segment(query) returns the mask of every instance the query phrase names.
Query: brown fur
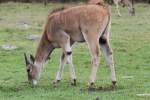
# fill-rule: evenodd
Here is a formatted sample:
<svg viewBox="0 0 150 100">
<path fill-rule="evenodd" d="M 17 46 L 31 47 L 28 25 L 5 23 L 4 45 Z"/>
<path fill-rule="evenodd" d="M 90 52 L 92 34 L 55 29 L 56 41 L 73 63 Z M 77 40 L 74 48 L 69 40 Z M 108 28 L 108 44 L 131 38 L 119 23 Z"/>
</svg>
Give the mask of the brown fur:
<svg viewBox="0 0 150 100">
<path fill-rule="evenodd" d="M 35 74 L 34 72 L 34 75 L 35 79 L 32 79 L 33 83 L 36 83 L 33 81 L 38 79 L 37 77 L 39 76 L 42 69 L 43 65 L 52 52 L 55 48 L 62 48 L 64 57 L 60 57 L 63 62 L 65 57 L 66 58 L 69 65 L 70 66 L 72 75 L 70 73 L 71 82 L 76 82 L 73 80 L 76 80 L 75 74 L 72 62 L 71 47 L 72 46 L 74 42 L 83 42 L 83 41 L 87 42 L 92 58 L 92 70 L 90 79 L 90 83 L 94 83 L 94 82 L 96 78 L 96 73 L 99 62 L 99 41 L 100 37 L 102 37 L 106 40 L 106 44 L 101 44 L 109 50 L 105 52 L 110 51 L 109 44 L 109 33 L 110 25 L 111 23 L 109 10 L 104 5 L 100 5 L 93 4 L 89 5 L 85 5 L 64 9 L 56 10 L 48 16 L 48 18 L 47 22 L 45 26 L 44 32 L 38 47 L 35 57 L 35 63 L 33 64 L 28 64 L 29 67 L 33 66 L 35 69 L 37 73 Z M 113 62 L 109 63 L 113 65 Z"/>
<path fill-rule="evenodd" d="M 69 33 L 67 34 L 71 34 L 70 33 L 74 36 L 71 36 L 71 39 L 75 41 L 82 40 L 79 38 L 78 40 L 78 37 L 80 37 L 81 30 L 87 33 L 88 31 L 88 33 L 93 30 L 92 27 L 92 25 L 94 29 L 98 28 L 101 26 L 103 18 L 106 18 L 103 16 L 109 16 L 109 12 L 107 11 L 105 7 L 101 6 L 89 5 L 88 6 L 84 6 L 74 7 L 71 9 L 67 9 L 60 12 L 55 13 L 50 15 L 47 22 L 45 30 L 48 38 L 50 42 L 56 41 L 61 39 L 55 39 L 57 38 L 55 37 L 59 38 L 61 37 L 57 36 L 57 32 L 58 30 L 62 30 Z M 96 33 L 99 33 L 98 30 L 96 30 Z M 96 16 L 102 16 L 98 18 Z M 76 38 L 72 37 L 75 36 L 76 36 Z M 98 13 L 94 13 L 96 12 L 100 12 Z M 95 12 L 92 12 L 94 11 L 95 9 Z M 81 21 L 82 23 L 79 22 Z M 88 17 L 87 15 L 88 13 Z M 55 38 L 53 38 L 54 36 Z M 96 25 L 96 28 L 95 27 Z"/>
</svg>

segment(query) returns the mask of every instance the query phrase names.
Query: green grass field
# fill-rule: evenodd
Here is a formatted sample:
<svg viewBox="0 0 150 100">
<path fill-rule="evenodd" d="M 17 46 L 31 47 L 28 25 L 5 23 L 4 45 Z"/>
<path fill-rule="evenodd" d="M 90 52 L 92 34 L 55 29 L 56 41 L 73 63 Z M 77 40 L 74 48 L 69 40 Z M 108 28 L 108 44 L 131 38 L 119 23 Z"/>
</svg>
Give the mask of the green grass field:
<svg viewBox="0 0 150 100">
<path fill-rule="evenodd" d="M 32 4 L 10 3 L 6 4 L 0 4 L 0 45 L 6 44 L 10 44 L 18 46 L 19 48 L 11 51 L 5 50 L 0 47 L 0 100 L 59 100 L 96 100 L 97 96 L 101 100 L 150 100 L 150 96 L 137 96 L 137 94 L 143 94 L 147 93 L 150 94 L 150 18 L 147 5 L 145 4 L 138 4 L 135 6 L 136 10 L 136 16 L 129 16 L 128 12 L 126 8 L 121 8 L 122 17 L 117 17 L 115 11 L 115 6 L 112 7 L 112 26 L 111 45 L 114 52 L 114 56 L 116 72 L 118 82 L 116 87 L 112 90 L 111 86 L 110 71 L 105 62 L 103 56 L 101 59 L 100 67 L 97 74 L 97 79 L 96 84 L 99 88 L 101 86 L 104 88 L 100 90 L 92 92 L 86 90 L 89 77 L 90 73 L 90 66 L 91 58 L 88 50 L 85 44 L 78 44 L 74 45 L 73 52 L 74 63 L 78 82 L 76 87 L 70 85 L 68 75 L 68 66 L 65 66 L 65 68 L 62 80 L 58 87 L 54 88 L 52 83 L 55 77 L 59 64 L 60 49 L 56 49 L 52 54 L 51 59 L 45 67 L 43 71 L 42 76 L 37 86 L 33 87 L 26 83 L 27 79 L 23 54 L 25 52 L 34 54 L 39 41 L 32 41 L 25 38 L 30 34 L 41 34 L 45 22 L 47 18 L 48 12 L 57 7 L 63 6 L 63 4 L 50 4 L 46 7 L 41 4 Z M 25 29 L 20 23 L 25 22 L 29 24 L 29 28 Z M 127 76 L 131 78 L 122 78 Z"/>
</svg>

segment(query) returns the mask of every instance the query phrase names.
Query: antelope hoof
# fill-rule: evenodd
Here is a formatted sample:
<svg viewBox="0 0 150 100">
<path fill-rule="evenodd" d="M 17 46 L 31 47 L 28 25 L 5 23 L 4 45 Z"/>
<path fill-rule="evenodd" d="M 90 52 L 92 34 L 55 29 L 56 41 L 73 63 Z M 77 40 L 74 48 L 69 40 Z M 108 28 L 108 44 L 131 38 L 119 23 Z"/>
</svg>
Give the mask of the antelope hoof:
<svg viewBox="0 0 150 100">
<path fill-rule="evenodd" d="M 77 84 L 76 79 L 73 79 L 73 81 L 71 81 L 71 85 L 74 86 L 78 85 Z"/>
<path fill-rule="evenodd" d="M 57 87 L 59 82 L 61 81 L 59 80 L 55 80 L 53 83 L 54 87 Z"/>
<path fill-rule="evenodd" d="M 118 14 L 118 17 L 121 17 L 121 14 Z"/>
<path fill-rule="evenodd" d="M 95 83 L 94 82 L 90 82 L 92 83 L 89 83 L 88 88 L 90 89 L 95 87 Z"/>
<path fill-rule="evenodd" d="M 116 83 L 116 81 L 112 81 L 113 86 L 116 86 L 117 81 Z"/>
<path fill-rule="evenodd" d="M 117 13 L 117 16 L 120 17 L 122 16 L 121 13 Z"/>
</svg>

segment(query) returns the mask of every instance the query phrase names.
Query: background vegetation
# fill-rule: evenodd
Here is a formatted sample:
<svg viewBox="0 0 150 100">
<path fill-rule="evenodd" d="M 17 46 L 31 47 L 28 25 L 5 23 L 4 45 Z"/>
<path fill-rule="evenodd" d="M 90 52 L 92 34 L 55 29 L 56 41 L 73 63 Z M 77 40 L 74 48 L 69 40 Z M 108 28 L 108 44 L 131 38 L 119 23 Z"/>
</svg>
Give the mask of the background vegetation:
<svg viewBox="0 0 150 100">
<path fill-rule="evenodd" d="M 19 2 L 45 2 L 43 1 L 52 2 L 52 1 L 55 2 L 74 2 L 83 1 L 81 2 L 85 1 L 84 2 L 89 0 L 0 0 L 0 2 L 6 2 L 10 1 Z M 149 0 L 135 0 L 133 1 L 140 2 L 147 2 Z M 111 0 L 105 0 L 108 1 L 113 1 Z"/>
</svg>

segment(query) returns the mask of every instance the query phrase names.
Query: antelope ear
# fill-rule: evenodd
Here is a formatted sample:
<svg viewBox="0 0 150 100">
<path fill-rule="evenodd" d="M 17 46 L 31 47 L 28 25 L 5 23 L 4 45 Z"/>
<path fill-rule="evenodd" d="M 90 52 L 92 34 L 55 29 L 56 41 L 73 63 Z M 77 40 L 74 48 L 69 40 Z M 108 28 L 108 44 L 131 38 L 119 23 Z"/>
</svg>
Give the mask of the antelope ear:
<svg viewBox="0 0 150 100">
<path fill-rule="evenodd" d="M 30 64 L 30 63 L 26 55 L 26 53 L 24 53 L 25 60 L 26 66 Z"/>
<path fill-rule="evenodd" d="M 30 54 L 30 59 L 33 64 L 35 61 L 35 60 L 34 56 Z"/>
</svg>

